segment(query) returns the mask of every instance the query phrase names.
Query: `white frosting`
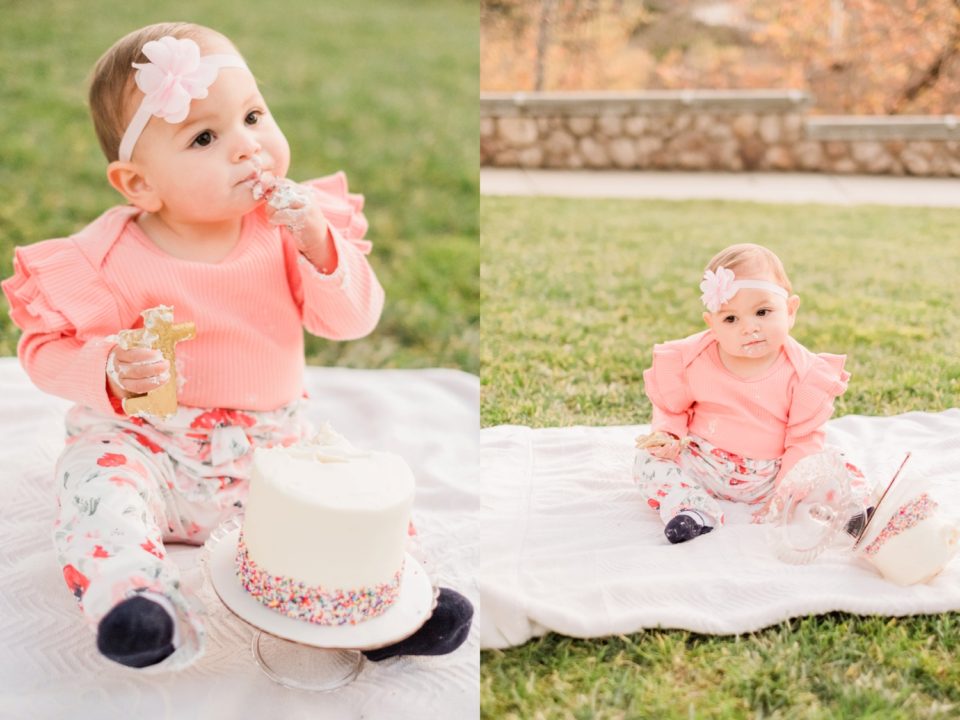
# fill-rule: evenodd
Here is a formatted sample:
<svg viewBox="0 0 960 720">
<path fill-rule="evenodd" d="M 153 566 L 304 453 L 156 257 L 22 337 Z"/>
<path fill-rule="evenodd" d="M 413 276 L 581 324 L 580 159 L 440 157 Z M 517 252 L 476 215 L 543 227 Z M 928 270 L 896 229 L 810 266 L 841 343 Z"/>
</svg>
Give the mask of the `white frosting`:
<svg viewBox="0 0 960 720">
<path fill-rule="evenodd" d="M 141 312 L 144 321 L 144 326 L 142 330 L 122 330 L 115 336 L 117 344 L 124 350 L 128 350 L 132 348 L 152 348 L 159 338 L 155 331 L 159 323 L 172 323 L 174 319 L 173 306 L 159 305 Z"/>
<path fill-rule="evenodd" d="M 909 585 L 928 581 L 938 574 L 956 553 L 960 530 L 940 521 L 936 518 L 929 518 L 887 539 L 873 556 L 865 556 L 881 573 L 885 578 L 901 585 Z"/>
<path fill-rule="evenodd" d="M 286 448 L 256 449 L 242 534 L 251 560 L 267 573 L 293 579 L 330 590 L 367 587 L 390 582 L 402 564 L 414 491 L 414 478 L 406 462 L 394 453 L 358 451 L 327 426 L 311 441 Z"/>
</svg>

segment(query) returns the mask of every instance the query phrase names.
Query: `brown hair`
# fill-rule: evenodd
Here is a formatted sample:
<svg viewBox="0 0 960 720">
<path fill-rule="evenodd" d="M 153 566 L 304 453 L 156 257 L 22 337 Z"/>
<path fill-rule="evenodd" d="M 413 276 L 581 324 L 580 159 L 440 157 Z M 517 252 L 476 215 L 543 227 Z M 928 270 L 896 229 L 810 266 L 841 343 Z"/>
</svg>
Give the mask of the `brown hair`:
<svg viewBox="0 0 960 720">
<path fill-rule="evenodd" d="M 119 40 L 100 57 L 93 70 L 88 99 L 95 130 L 101 147 L 108 161 L 117 161 L 120 141 L 135 109 L 130 103 L 135 91 L 133 62 L 149 62 L 141 50 L 145 44 L 169 35 L 179 39 L 190 37 L 203 47 L 203 40 L 212 36 L 226 38 L 214 30 L 200 25 L 182 22 L 152 24 L 131 32 Z"/>
<path fill-rule="evenodd" d="M 775 253 L 760 245 L 749 243 L 742 243 L 729 246 L 722 250 L 713 257 L 708 264 L 706 269 L 714 272 L 721 266 L 733 271 L 737 277 L 744 276 L 748 277 L 768 274 L 791 295 L 792 286 L 781 261 Z"/>
</svg>

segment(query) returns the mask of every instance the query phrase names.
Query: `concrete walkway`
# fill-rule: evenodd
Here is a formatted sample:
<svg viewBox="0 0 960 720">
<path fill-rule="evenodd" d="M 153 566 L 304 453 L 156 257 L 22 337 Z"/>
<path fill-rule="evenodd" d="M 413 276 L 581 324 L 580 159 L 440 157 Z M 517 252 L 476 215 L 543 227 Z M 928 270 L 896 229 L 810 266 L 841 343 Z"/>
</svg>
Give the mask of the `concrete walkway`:
<svg viewBox="0 0 960 720">
<path fill-rule="evenodd" d="M 916 206 L 960 207 L 960 179 L 849 175 L 829 175 L 814 173 L 744 173 L 530 170 L 501 168 L 481 168 L 480 189 L 482 195 L 508 195 L 672 199 L 717 199 L 785 203 L 819 203 L 845 205 L 870 204 Z"/>
</svg>

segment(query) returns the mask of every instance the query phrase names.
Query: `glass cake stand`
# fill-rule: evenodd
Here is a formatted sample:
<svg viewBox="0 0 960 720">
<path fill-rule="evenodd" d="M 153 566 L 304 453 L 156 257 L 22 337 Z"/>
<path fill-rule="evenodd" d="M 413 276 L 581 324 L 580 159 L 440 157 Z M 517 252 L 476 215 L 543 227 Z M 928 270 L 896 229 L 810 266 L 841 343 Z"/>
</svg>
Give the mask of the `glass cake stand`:
<svg viewBox="0 0 960 720">
<path fill-rule="evenodd" d="M 436 593 L 425 570 L 415 558 L 407 553 L 398 597 L 393 606 L 383 614 L 355 625 L 323 626 L 285 616 L 263 605 L 244 590 L 236 574 L 235 558 L 240 529 L 240 519 L 233 519 L 216 529 L 205 543 L 207 569 L 215 592 L 230 611 L 256 630 L 251 647 L 256 662 L 266 675 L 283 686 L 312 691 L 331 691 L 348 684 L 358 676 L 363 661 L 362 650 L 372 650 L 392 644 L 412 635 L 427 621 L 436 605 Z"/>
</svg>

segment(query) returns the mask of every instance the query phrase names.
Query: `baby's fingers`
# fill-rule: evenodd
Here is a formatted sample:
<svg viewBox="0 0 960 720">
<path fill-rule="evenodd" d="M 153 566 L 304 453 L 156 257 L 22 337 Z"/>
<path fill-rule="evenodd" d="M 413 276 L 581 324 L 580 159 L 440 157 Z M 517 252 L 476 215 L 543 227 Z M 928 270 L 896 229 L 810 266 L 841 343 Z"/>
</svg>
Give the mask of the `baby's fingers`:
<svg viewBox="0 0 960 720">
<path fill-rule="evenodd" d="M 169 380 L 169 363 L 161 357 L 159 361 L 152 362 L 148 361 L 133 363 L 118 363 L 117 370 L 119 377 L 123 380 L 140 380 L 155 377 L 165 376 Z"/>
<path fill-rule="evenodd" d="M 269 170 L 261 173 L 259 180 L 265 192 L 269 195 L 277 186 L 280 181 L 281 180 Z"/>
<path fill-rule="evenodd" d="M 657 458 L 667 460 L 674 460 L 679 454 L 679 446 L 666 444 L 647 448 L 647 452 Z"/>
<path fill-rule="evenodd" d="M 130 379 L 122 380 L 120 384 L 124 389 L 131 393 L 138 394 L 144 394 L 154 390 L 169 382 L 170 378 L 169 373 L 142 379 Z"/>
<path fill-rule="evenodd" d="M 275 189 L 278 182 L 277 178 L 270 171 L 263 171 L 257 178 L 251 188 L 254 199 L 258 201 L 268 198 Z"/>
<path fill-rule="evenodd" d="M 108 362 L 108 373 L 113 382 L 120 386 L 124 390 L 131 393 L 142 394 L 158 388 L 170 380 L 170 368 L 169 363 L 158 350 L 147 348 L 131 348 L 125 350 L 117 347 Z"/>
<path fill-rule="evenodd" d="M 158 362 L 163 360 L 163 356 L 160 350 L 147 347 L 133 347 L 126 349 L 117 346 L 113 351 L 114 358 L 118 364 L 131 364 L 149 362 Z"/>
</svg>

